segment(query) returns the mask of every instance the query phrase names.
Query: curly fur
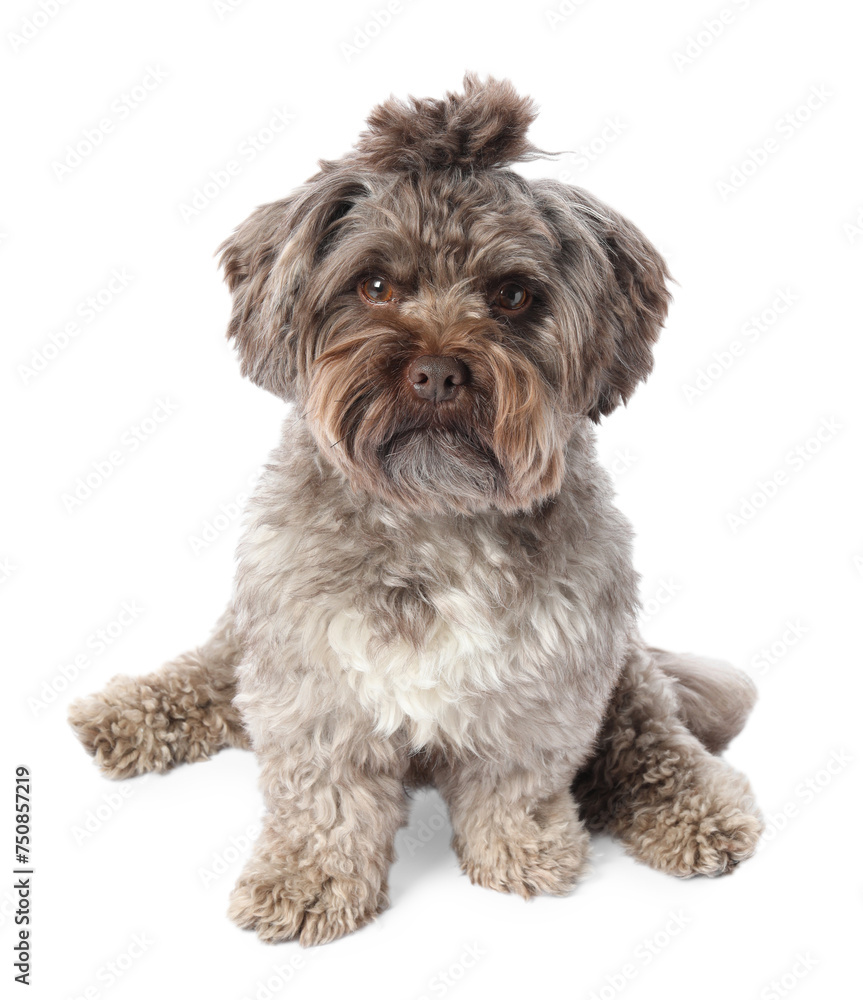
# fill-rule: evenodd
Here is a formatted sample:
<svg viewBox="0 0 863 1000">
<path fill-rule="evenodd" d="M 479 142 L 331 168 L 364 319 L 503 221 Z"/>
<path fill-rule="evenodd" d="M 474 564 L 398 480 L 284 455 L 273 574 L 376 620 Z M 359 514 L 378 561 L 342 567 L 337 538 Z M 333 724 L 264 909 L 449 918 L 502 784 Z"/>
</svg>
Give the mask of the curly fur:
<svg viewBox="0 0 863 1000">
<path fill-rule="evenodd" d="M 464 93 L 448 93 L 443 100 L 410 98 L 406 103 L 392 97 L 373 110 L 368 119 L 368 130 L 361 135 L 356 145 L 355 160 L 376 170 L 422 171 L 431 168 L 487 168 L 535 158 L 543 154 L 526 139 L 527 130 L 538 113 L 531 99 L 518 96 L 511 82 L 490 78 L 483 83 L 472 73 L 464 77 Z"/>
<path fill-rule="evenodd" d="M 593 423 L 627 399 L 652 368 L 652 350 L 670 302 L 665 261 L 635 226 L 585 192 L 553 181 L 527 181 L 505 166 L 535 152 L 524 137 L 533 109 L 505 83 L 468 78 L 462 95 L 401 105 L 391 100 L 375 111 L 355 150 L 322 170 L 290 197 L 257 210 L 221 247 L 221 262 L 234 299 L 228 330 L 246 375 L 290 404 L 282 436 L 249 505 L 231 605 L 208 643 L 146 678 L 115 678 L 104 692 L 73 704 L 70 722 L 107 775 L 121 777 L 201 759 L 226 746 L 251 746 L 257 755 L 268 813 L 260 840 L 232 896 L 230 916 L 265 939 L 322 943 L 363 925 L 384 908 L 395 833 L 406 817 L 408 787 L 433 781 L 448 804 L 460 866 L 477 884 L 523 895 L 569 892 L 585 868 L 589 828 L 610 830 L 639 859 L 676 875 L 720 874 L 753 852 L 761 825 L 747 783 L 715 756 L 741 727 L 754 699 L 751 685 L 729 667 L 646 648 L 637 633 L 637 576 L 631 564 L 631 529 L 614 505 L 610 480 L 596 462 Z M 430 403 L 405 374 L 426 355 L 457 358 L 466 375 L 445 401 Z M 507 281 L 522 285 L 531 301 L 521 314 L 501 311 L 494 294 Z M 394 294 L 377 305 L 359 294 L 367 278 L 384 275 Z"/>
<path fill-rule="evenodd" d="M 239 714 L 232 704 L 236 691 L 235 671 L 242 652 L 233 627 L 233 616 L 227 612 L 221 618 L 209 640 L 198 650 L 185 654 L 155 673 L 137 678 L 118 676 L 100 693 L 75 701 L 69 716 L 82 743 L 106 775 L 113 778 L 124 778 L 148 772 L 164 772 L 181 763 L 190 763 L 206 759 L 219 750 L 229 746 L 248 748 L 249 742 Z"/>
<path fill-rule="evenodd" d="M 703 735 L 714 748 L 740 726 L 753 697 L 747 689 L 745 699 L 735 699 L 737 672 L 722 665 L 697 664 L 693 657 L 678 658 L 657 649 L 634 651 L 611 699 L 595 756 L 574 781 L 572 791 L 589 828 L 618 836 L 632 855 L 658 869 L 679 876 L 724 874 L 753 853 L 763 827 L 748 781 L 709 751 L 697 734 Z M 684 711 L 675 674 L 686 671 L 710 674 L 713 687 L 723 695 L 702 714 L 694 712 L 691 700 Z M 692 728 L 685 723 L 688 711 Z"/>
</svg>

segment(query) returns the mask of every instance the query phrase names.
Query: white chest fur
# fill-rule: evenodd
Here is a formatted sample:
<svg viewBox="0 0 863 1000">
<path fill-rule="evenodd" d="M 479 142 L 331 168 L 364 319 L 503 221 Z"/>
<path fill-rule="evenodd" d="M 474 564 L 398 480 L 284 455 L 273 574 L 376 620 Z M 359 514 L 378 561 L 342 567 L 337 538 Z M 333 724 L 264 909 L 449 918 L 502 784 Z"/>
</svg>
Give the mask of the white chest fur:
<svg viewBox="0 0 863 1000">
<path fill-rule="evenodd" d="M 323 571 L 313 555 L 310 535 L 265 527 L 251 531 L 245 542 L 245 565 L 269 592 L 270 643 L 276 630 L 289 658 L 309 670 L 324 671 L 335 683 L 348 686 L 357 702 L 370 714 L 380 735 L 390 735 L 403 728 L 416 748 L 443 740 L 456 745 L 469 745 L 485 708 L 498 692 L 525 690 L 542 676 L 546 681 L 564 665 L 572 666 L 576 646 L 590 646 L 592 582 L 571 580 L 517 580 L 503 540 L 488 536 L 466 540 L 451 536 L 437 558 L 434 574 L 426 574 L 420 595 L 406 601 L 411 582 L 409 565 L 396 566 L 394 556 L 367 554 L 350 559 L 351 539 L 343 540 L 342 561 Z M 398 604 L 401 615 L 415 614 L 420 599 L 426 613 L 421 635 L 413 640 L 398 634 L 381 635 L 379 610 Z M 432 539 L 416 540 L 417 547 L 434 544 Z"/>
<path fill-rule="evenodd" d="M 538 740 L 551 718 L 570 726 L 573 708 L 589 717 L 600 713 L 616 672 L 622 640 L 632 628 L 636 578 L 630 567 L 629 528 L 611 504 L 607 477 L 594 465 L 588 431 L 573 443 L 582 449 L 559 498 L 543 514 L 507 517 L 493 512 L 434 520 L 358 502 L 337 475 L 317 460 L 310 444 L 304 454 L 289 441 L 270 466 L 249 508 L 250 522 L 240 547 L 235 599 L 237 622 L 249 662 L 240 676 L 240 703 L 254 707 L 263 731 L 295 706 L 305 719 L 360 708 L 383 735 L 405 730 L 415 747 L 441 741 L 464 746 L 499 736 L 515 719 L 531 714 L 530 737 Z"/>
<path fill-rule="evenodd" d="M 511 683 L 514 666 L 513 630 L 506 609 L 492 604 L 488 588 L 482 585 L 475 568 L 471 579 L 459 590 L 426 593 L 425 599 L 435 611 L 419 645 L 397 636 L 382 642 L 360 601 L 339 609 L 328 622 L 327 644 L 360 702 L 376 717 L 378 731 L 389 735 L 403 726 L 410 731 L 414 745 L 423 745 L 443 736 L 453 743 L 465 743 L 478 699 Z"/>
</svg>

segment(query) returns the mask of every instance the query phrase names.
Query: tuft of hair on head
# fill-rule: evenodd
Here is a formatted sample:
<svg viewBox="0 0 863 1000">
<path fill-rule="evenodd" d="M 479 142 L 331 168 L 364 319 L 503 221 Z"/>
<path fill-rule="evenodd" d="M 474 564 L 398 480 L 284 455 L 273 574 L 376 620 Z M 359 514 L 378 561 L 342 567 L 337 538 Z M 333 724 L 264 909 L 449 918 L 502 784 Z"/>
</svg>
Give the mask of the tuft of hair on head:
<svg viewBox="0 0 863 1000">
<path fill-rule="evenodd" d="M 483 81 L 469 72 L 463 79 L 463 93 L 448 92 L 444 99 L 413 98 L 403 101 L 391 97 L 373 110 L 367 121 L 368 129 L 360 135 L 353 159 L 378 170 L 405 171 L 451 168 L 467 170 L 493 168 L 546 155 L 526 139 L 527 130 L 538 114 L 531 98 L 519 96 L 511 82 L 490 77 Z"/>
</svg>

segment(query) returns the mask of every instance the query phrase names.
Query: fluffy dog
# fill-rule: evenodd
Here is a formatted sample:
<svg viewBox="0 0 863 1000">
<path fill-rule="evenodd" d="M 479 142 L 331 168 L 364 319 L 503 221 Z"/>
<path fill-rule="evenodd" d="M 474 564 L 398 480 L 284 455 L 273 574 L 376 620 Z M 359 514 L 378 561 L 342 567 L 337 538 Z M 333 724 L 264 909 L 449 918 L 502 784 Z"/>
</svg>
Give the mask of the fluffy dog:
<svg viewBox="0 0 863 1000">
<path fill-rule="evenodd" d="M 107 775 L 119 778 L 205 758 L 224 746 L 251 746 L 259 758 L 267 812 L 262 834 L 232 896 L 230 916 L 268 941 L 326 942 L 366 923 L 384 908 L 395 834 L 406 818 L 408 788 L 432 782 L 448 804 L 460 866 L 476 884 L 524 895 L 569 892 L 584 869 L 590 828 L 615 833 L 637 859 L 679 876 L 723 874 L 752 853 L 762 826 L 747 782 L 715 756 L 740 729 L 755 697 L 750 681 L 730 667 L 647 648 L 637 633 L 637 577 L 631 563 L 631 529 L 612 503 L 611 482 L 596 462 L 593 424 L 627 399 L 652 368 L 651 352 L 669 306 L 668 273 L 660 254 L 633 224 L 577 187 L 522 178 L 509 165 L 541 154 L 525 137 L 535 109 L 508 83 L 466 77 L 463 94 L 379 105 L 355 147 L 284 200 L 260 208 L 221 246 L 221 262 L 234 299 L 229 329 L 247 377 L 291 404 L 282 435 L 249 506 L 231 605 L 206 645 L 145 678 L 115 678 L 104 692 L 73 704 L 70 722 Z"/>
</svg>

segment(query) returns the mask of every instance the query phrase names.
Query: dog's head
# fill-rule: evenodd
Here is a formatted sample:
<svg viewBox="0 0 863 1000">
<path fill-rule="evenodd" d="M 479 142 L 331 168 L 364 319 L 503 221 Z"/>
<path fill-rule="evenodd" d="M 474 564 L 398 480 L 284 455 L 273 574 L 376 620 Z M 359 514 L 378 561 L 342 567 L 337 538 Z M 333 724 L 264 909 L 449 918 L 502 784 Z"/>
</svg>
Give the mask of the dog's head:
<svg viewBox="0 0 863 1000">
<path fill-rule="evenodd" d="M 340 160 L 321 163 L 321 171 L 287 199 L 260 208 L 221 246 L 223 269 L 235 300 L 228 333 L 238 346 L 244 373 L 260 385 L 300 406 L 323 453 L 357 488 L 414 511 L 527 510 L 558 492 L 562 481 L 566 444 L 579 415 L 597 420 L 626 400 L 652 367 L 652 350 L 668 308 L 667 271 L 660 255 L 633 225 L 580 189 L 552 181 L 527 181 L 506 165 L 540 155 L 525 137 L 535 109 L 506 82 L 466 77 L 464 93 L 437 100 L 387 101 L 373 112 L 354 150 Z"/>
</svg>

